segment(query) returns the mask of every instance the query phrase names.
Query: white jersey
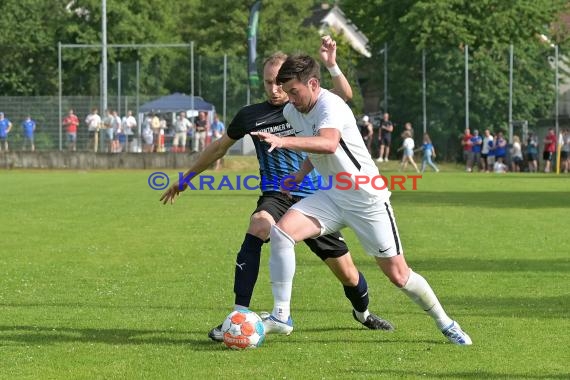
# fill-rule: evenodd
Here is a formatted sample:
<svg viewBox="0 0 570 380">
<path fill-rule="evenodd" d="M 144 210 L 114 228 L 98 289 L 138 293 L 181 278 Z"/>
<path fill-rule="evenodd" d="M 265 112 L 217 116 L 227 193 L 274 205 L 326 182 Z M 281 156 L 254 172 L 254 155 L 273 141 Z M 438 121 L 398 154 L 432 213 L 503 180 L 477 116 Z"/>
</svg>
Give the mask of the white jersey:
<svg viewBox="0 0 570 380">
<path fill-rule="evenodd" d="M 314 107 L 306 114 L 301 113 L 290 103 L 285 106 L 283 114 L 286 119 L 293 127 L 297 136 L 316 136 L 321 128 L 334 128 L 340 131 L 341 137 L 340 142 L 334 154 L 321 154 L 309 153 L 309 157 L 313 165 L 323 177 L 323 182 L 328 184 L 328 180 L 332 177 L 332 186 L 326 193 L 340 205 L 347 205 L 368 204 L 389 199 L 391 193 L 387 190 L 386 181 L 380 177 L 379 171 L 371 157 L 358 129 L 355 118 L 350 108 L 341 98 L 327 90 L 321 89 Z M 369 179 L 368 183 L 356 185 L 355 180 L 356 176 L 361 176 Z M 369 182 L 373 181 L 374 185 Z"/>
</svg>

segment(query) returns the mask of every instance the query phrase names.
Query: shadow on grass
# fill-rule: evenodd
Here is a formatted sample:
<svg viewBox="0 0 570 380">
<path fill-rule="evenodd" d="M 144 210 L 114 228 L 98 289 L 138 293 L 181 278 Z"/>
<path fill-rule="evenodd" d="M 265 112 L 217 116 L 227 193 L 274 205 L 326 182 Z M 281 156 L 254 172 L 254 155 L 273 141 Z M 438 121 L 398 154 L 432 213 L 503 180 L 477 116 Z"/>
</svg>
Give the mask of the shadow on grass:
<svg viewBox="0 0 570 380">
<path fill-rule="evenodd" d="M 519 374 L 495 373 L 487 371 L 459 372 L 439 373 L 431 373 L 428 371 L 410 371 L 386 369 L 384 368 L 376 371 L 353 369 L 350 370 L 350 375 L 356 374 L 363 377 L 386 376 L 391 376 L 395 378 L 407 378 L 411 377 L 416 378 L 438 378 L 481 379 L 566 379 L 570 378 L 570 373 L 554 374 Z"/>
<path fill-rule="evenodd" d="M 406 192 L 394 192 L 392 196 L 392 202 L 397 212 L 399 203 L 409 203 L 420 204 L 423 206 L 450 206 L 496 208 L 537 209 L 550 208 L 570 208 L 570 203 L 568 199 L 570 192 L 557 191 L 551 192 L 507 192 L 491 191 L 469 192 L 434 192 L 408 191 Z"/>
<path fill-rule="evenodd" d="M 535 260 L 525 259 L 481 259 L 460 257 L 454 258 L 427 258 L 423 257 L 418 259 L 412 258 L 408 260 L 409 265 L 414 268 L 423 271 L 441 271 L 464 272 L 553 272 L 570 273 L 570 258 L 543 259 L 543 258 Z"/>
<path fill-rule="evenodd" d="M 531 297 L 527 296 L 513 297 L 490 297 L 486 296 L 482 297 L 446 297 L 444 302 L 452 311 L 458 305 L 463 305 L 469 309 L 468 316 L 510 317 L 515 318 L 546 319 L 556 318 L 563 319 L 567 318 L 570 312 L 570 294 L 558 296 L 541 296 Z"/>
<path fill-rule="evenodd" d="M 119 345 L 185 345 L 194 350 L 220 350 L 221 345 L 206 339 L 204 332 L 199 332 L 200 338 L 191 339 L 174 337 L 173 335 L 195 335 L 195 332 L 186 332 L 167 330 L 110 329 L 80 328 L 35 326 L 0 326 L 0 341 L 7 342 L 15 342 L 24 345 L 38 345 L 70 343 L 79 343 Z"/>
<path fill-rule="evenodd" d="M 466 272 L 527 272 L 570 273 L 570 258 L 542 259 L 531 260 L 529 259 L 482 259 L 461 257 L 451 258 L 433 258 L 417 255 L 411 255 L 411 257 L 406 257 L 408 263 L 411 268 L 419 272 L 429 271 L 436 272 L 448 271 L 457 273 Z M 305 254 L 297 254 L 298 267 L 309 266 L 322 266 L 322 262 L 312 257 L 307 258 Z M 359 267 L 368 268 L 373 275 L 375 269 L 380 274 L 374 259 L 362 260 L 358 264 Z"/>
</svg>

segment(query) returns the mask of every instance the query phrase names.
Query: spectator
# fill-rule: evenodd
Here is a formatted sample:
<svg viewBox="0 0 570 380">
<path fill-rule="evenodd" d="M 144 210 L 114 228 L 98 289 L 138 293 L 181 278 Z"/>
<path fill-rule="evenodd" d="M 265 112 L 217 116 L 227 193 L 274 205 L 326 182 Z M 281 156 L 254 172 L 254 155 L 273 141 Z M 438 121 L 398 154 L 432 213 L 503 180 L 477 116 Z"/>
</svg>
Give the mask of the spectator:
<svg viewBox="0 0 570 380">
<path fill-rule="evenodd" d="M 126 150 L 127 152 L 131 150 L 130 146 L 132 143 L 135 132 L 137 126 L 137 122 L 131 110 L 127 110 L 127 115 L 123 118 L 122 123 L 124 133 L 126 137 Z"/>
<path fill-rule="evenodd" d="M 114 129 L 113 131 L 113 114 L 111 110 L 107 110 L 105 116 L 102 121 L 102 128 L 104 131 L 105 140 L 103 143 L 106 147 L 106 153 L 112 153 L 113 151 Z"/>
<path fill-rule="evenodd" d="M 529 167 L 529 172 L 537 172 L 538 168 L 538 141 L 537 137 L 534 133 L 530 132 L 528 135 L 526 148 L 527 160 Z"/>
<path fill-rule="evenodd" d="M 394 127 L 392 122 L 389 119 L 389 113 L 384 113 L 383 118 L 380 124 L 379 136 L 380 144 L 380 155 L 377 161 L 382 163 L 383 161 L 388 162 L 389 152 L 390 152 L 391 136 Z"/>
<path fill-rule="evenodd" d="M 159 149 L 160 127 L 160 120 L 156 114 L 152 114 L 151 116 L 150 123 L 151 128 L 153 132 L 153 150 L 156 152 L 160 151 Z"/>
<path fill-rule="evenodd" d="M 23 136 L 23 143 L 22 150 L 27 150 L 27 146 L 30 145 L 30 151 L 33 152 L 35 151 L 34 138 L 34 134 L 36 129 L 36 125 L 35 121 L 31 119 L 31 115 L 28 114 L 25 120 L 21 124 Z"/>
<path fill-rule="evenodd" d="M 498 160 L 494 162 L 493 169 L 494 173 L 506 173 L 508 168 L 506 164 L 505 164 L 499 160 Z"/>
<path fill-rule="evenodd" d="M 405 131 L 403 134 L 404 140 L 401 148 L 398 149 L 398 151 L 403 150 L 403 155 L 400 167 L 400 171 L 405 171 L 409 162 L 415 169 L 419 174 L 419 170 L 413 158 L 414 154 L 415 143 L 411 136 L 411 132 Z"/>
<path fill-rule="evenodd" d="M 66 129 L 67 142 L 68 146 L 68 150 L 75 152 L 76 151 L 77 133 L 77 128 L 79 124 L 79 120 L 75 114 L 73 109 L 70 109 L 67 116 L 64 118 L 62 123 L 64 128 Z"/>
<path fill-rule="evenodd" d="M 505 164 L 506 158 L 507 145 L 507 141 L 504 137 L 503 132 L 499 131 L 497 134 L 496 140 L 494 146 L 495 144 L 495 151 L 494 149 L 495 157 L 496 161 L 498 161 Z"/>
<path fill-rule="evenodd" d="M 365 115 L 362 117 L 362 121 L 360 124 L 360 131 L 365 144 L 370 154 L 372 154 L 372 148 L 371 146 L 373 134 L 373 126 L 371 122 L 369 120 L 369 116 Z"/>
<path fill-rule="evenodd" d="M 88 137 L 87 150 L 89 150 L 89 147 L 93 147 L 93 151 L 96 152 L 98 151 L 98 134 L 101 127 L 102 122 L 101 118 L 98 114 L 98 108 L 92 108 L 91 113 L 87 117 L 85 121 L 87 125 L 88 129 Z"/>
<path fill-rule="evenodd" d="M 481 170 L 488 173 L 490 170 L 492 165 L 489 158 L 490 153 L 493 146 L 493 137 L 491 134 L 489 129 L 485 129 L 481 151 L 481 160 L 482 166 Z"/>
<path fill-rule="evenodd" d="M 142 130 L 143 150 L 144 153 L 152 153 L 153 151 L 153 139 L 154 135 L 150 122 L 144 124 L 144 129 Z"/>
<path fill-rule="evenodd" d="M 12 126 L 12 123 L 6 118 L 5 117 L 3 112 L 0 112 L 0 151 L 4 150 L 5 152 L 9 152 L 8 142 L 7 140 L 8 134 L 11 130 Z"/>
<path fill-rule="evenodd" d="M 173 145 L 172 150 L 174 152 L 185 152 L 187 132 L 192 126 L 190 122 L 186 117 L 185 112 L 180 112 L 174 124 L 175 133 L 173 141 Z"/>
<path fill-rule="evenodd" d="M 523 160 L 522 149 L 519 136 L 515 135 L 513 137 L 513 144 L 511 150 L 511 168 L 512 172 L 519 172 L 521 171 L 521 167 Z"/>
<path fill-rule="evenodd" d="M 561 169 L 564 173 L 568 173 L 570 169 L 570 131 L 569 129 L 565 129 L 562 134 L 562 138 L 563 144 L 561 148 Z"/>
<path fill-rule="evenodd" d="M 219 120 L 219 117 L 216 113 L 214 116 L 214 121 L 211 126 L 212 134 L 212 142 L 219 140 L 223 135 L 225 130 L 225 126 L 224 123 Z M 221 169 L 222 164 L 222 160 L 221 158 L 217 160 L 216 161 L 214 165 L 214 170 L 218 170 Z"/>
<path fill-rule="evenodd" d="M 157 145 L 157 147 L 156 151 L 162 153 L 166 151 L 164 143 L 164 137 L 168 128 L 168 125 L 164 116 L 161 116 L 158 122 L 159 127 L 158 136 L 158 141 L 153 142 Z"/>
<path fill-rule="evenodd" d="M 479 134 L 479 130 L 474 130 L 471 139 L 471 154 L 470 158 L 471 164 L 471 171 L 473 171 L 475 166 L 477 166 L 480 173 L 483 169 L 483 166 L 481 162 L 481 153 L 483 141 L 482 137 Z"/>
<path fill-rule="evenodd" d="M 471 159 L 472 147 L 471 143 L 472 144 L 471 140 L 472 136 L 469 128 L 466 128 L 463 135 L 462 136 L 461 144 L 463 147 L 463 160 L 465 163 L 466 171 L 471 173 L 472 169 L 472 164 L 470 160 Z"/>
<path fill-rule="evenodd" d="M 199 152 L 203 151 L 206 145 L 206 138 L 209 127 L 209 123 L 206 117 L 206 112 L 201 111 L 198 115 L 198 119 L 195 124 L 195 129 L 193 143 L 193 152 Z"/>
<path fill-rule="evenodd" d="M 433 168 L 435 172 L 439 172 L 438 167 L 432 162 L 432 158 L 436 158 L 436 153 L 430 137 L 428 133 L 424 133 L 422 149 L 423 153 L 421 169 L 422 174 L 425 170 L 426 164 Z"/>
<path fill-rule="evenodd" d="M 123 131 L 122 121 L 116 110 L 113 110 L 112 115 L 112 124 L 113 134 L 112 153 L 118 153 L 122 152 L 124 146 L 126 141 L 126 136 Z"/>
<path fill-rule="evenodd" d="M 404 133 L 406 132 L 410 132 L 412 140 L 414 137 L 414 130 L 413 130 L 411 122 L 406 122 L 404 126 L 404 130 L 401 135 L 402 139 L 406 138 L 404 137 Z"/>
<path fill-rule="evenodd" d="M 545 162 L 544 172 L 548 174 L 551 170 L 552 161 L 554 154 L 556 150 L 556 136 L 554 130 L 550 127 L 544 139 L 543 159 Z"/>
</svg>

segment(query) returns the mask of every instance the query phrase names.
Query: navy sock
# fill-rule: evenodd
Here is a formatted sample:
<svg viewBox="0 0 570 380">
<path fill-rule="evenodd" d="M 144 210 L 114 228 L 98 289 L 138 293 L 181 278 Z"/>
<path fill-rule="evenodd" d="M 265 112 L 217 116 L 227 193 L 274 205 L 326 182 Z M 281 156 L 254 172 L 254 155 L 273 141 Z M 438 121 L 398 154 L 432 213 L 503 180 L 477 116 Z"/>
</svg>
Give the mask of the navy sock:
<svg viewBox="0 0 570 380">
<path fill-rule="evenodd" d="M 369 305 L 368 288 L 367 283 L 363 274 L 359 271 L 359 281 L 356 287 L 344 286 L 344 291 L 346 296 L 350 301 L 354 309 L 359 312 L 363 312 L 367 310 Z"/>
<path fill-rule="evenodd" d="M 237 255 L 236 262 L 234 282 L 235 304 L 249 307 L 253 292 L 258 276 L 260 264 L 261 249 L 264 241 L 253 235 L 247 233 L 245 237 L 240 250 Z"/>
</svg>

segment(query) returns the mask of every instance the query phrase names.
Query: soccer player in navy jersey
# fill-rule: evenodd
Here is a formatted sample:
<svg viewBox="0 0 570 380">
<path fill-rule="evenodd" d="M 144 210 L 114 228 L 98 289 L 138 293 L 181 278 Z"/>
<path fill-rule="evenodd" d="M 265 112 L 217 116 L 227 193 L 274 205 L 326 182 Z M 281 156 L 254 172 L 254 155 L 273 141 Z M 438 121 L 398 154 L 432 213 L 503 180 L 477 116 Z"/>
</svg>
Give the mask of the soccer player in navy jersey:
<svg viewBox="0 0 570 380">
<path fill-rule="evenodd" d="M 267 144 L 253 138 L 260 167 L 261 184 L 262 195 L 258 198 L 257 207 L 251 216 L 249 227 L 236 260 L 234 285 L 235 301 L 235 309 L 249 307 L 259 270 L 261 249 L 269 237 L 270 229 L 293 204 L 313 192 L 309 185 L 285 194 L 276 186 L 283 177 L 300 170 L 300 166 L 307 157 L 304 153 L 286 150 L 281 150 L 272 154 L 267 153 Z M 261 131 L 280 136 L 295 136 L 296 132 L 284 118 L 282 112 L 289 99 L 276 82 L 277 72 L 287 56 L 282 53 L 276 53 L 265 60 L 263 71 L 264 88 L 268 99 L 264 102 L 243 107 L 233 119 L 222 137 L 208 146 L 185 174 L 184 178 L 193 178 L 205 170 L 214 162 L 224 156 L 230 147 L 238 140 L 248 134 Z M 375 330 L 393 330 L 392 324 L 369 312 L 368 288 L 364 275 L 357 270 L 343 238 L 338 232 L 317 238 L 304 240 L 310 249 L 325 262 L 343 285 L 345 295 L 350 301 L 353 307 L 352 316 L 367 328 Z M 345 100 L 352 98 L 352 91 L 348 82 L 336 64 L 336 43 L 328 36 L 323 36 L 319 54 L 332 76 L 334 87 L 332 91 Z M 179 183 L 174 184 L 159 198 L 164 204 L 173 202 L 179 194 L 188 186 L 185 181 L 181 189 Z M 216 341 L 223 341 L 223 336 L 220 324 L 209 332 L 209 337 Z M 316 172 L 309 172 L 307 176 L 314 188 L 318 188 Z M 289 335 L 293 329 L 292 321 L 278 332 Z"/>
<path fill-rule="evenodd" d="M 439 329 L 450 342 L 460 345 L 471 345 L 472 341 L 456 322 L 447 315 L 432 289 L 424 277 L 410 269 L 406 262 L 394 214 L 390 202 L 390 191 L 384 186 L 374 185 L 373 178 L 379 177 L 379 172 L 360 135 L 353 113 L 346 103 L 330 92 L 320 87 L 320 70 L 318 62 L 308 55 L 289 56 L 281 67 L 277 76 L 277 82 L 288 95 L 289 101 L 283 111 L 284 117 L 296 131 L 297 137 L 279 136 L 261 131 L 253 133 L 269 146 L 268 152 L 278 153 L 283 149 L 308 152 L 308 156 L 298 172 L 291 173 L 294 178 L 288 184 L 301 183 L 306 173 L 316 168 L 325 178 L 335 178 L 338 173 L 344 173 L 342 186 L 337 182 L 327 191 L 318 191 L 306 197 L 291 207 L 279 221 L 270 228 L 271 243 L 270 272 L 275 306 L 270 316 L 263 321 L 267 332 L 286 332 L 291 321 L 290 304 L 292 285 L 295 269 L 295 242 L 337 232 L 346 226 L 354 231 L 367 254 L 373 257 L 386 277 L 432 318 Z M 361 180 L 368 177 L 368 182 Z"/>
</svg>

